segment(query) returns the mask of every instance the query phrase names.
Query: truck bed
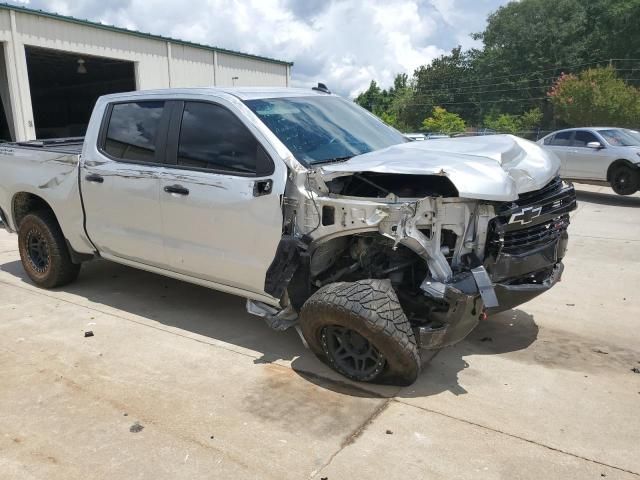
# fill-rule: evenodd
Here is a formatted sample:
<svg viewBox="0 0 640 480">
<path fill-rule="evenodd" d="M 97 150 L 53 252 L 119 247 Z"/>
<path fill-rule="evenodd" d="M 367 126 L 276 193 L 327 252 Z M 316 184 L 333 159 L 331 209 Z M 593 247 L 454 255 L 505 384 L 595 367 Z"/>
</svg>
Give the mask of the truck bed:
<svg viewBox="0 0 640 480">
<path fill-rule="evenodd" d="M 84 137 L 68 137 L 66 138 L 60 138 L 35 140 L 20 142 L 12 142 L 0 144 L 3 147 L 32 149 L 38 151 L 45 151 L 55 153 L 80 154 L 82 150 L 84 139 Z"/>
<path fill-rule="evenodd" d="M 18 227 L 15 220 L 15 214 L 26 204 L 33 202 L 35 198 L 49 206 L 55 213 L 68 242 L 77 252 L 85 252 L 89 247 L 84 232 L 83 224 L 84 220 L 79 185 L 79 165 L 83 142 L 83 138 L 61 138 L 0 144 L 0 209 L 5 220 L 5 227 L 10 231 L 16 231 Z"/>
</svg>

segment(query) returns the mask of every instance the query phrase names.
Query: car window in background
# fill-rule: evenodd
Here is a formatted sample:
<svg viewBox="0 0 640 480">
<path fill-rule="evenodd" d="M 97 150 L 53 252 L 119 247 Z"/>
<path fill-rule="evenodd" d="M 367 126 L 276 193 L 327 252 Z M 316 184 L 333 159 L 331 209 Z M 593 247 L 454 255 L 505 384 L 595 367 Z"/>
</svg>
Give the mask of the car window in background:
<svg viewBox="0 0 640 480">
<path fill-rule="evenodd" d="M 244 102 L 302 163 L 312 164 L 344 159 L 409 141 L 405 136 L 381 122 L 364 110 L 353 103 L 334 96 L 315 96 L 248 100 Z"/>
<path fill-rule="evenodd" d="M 147 162 L 152 163 L 156 161 L 156 134 L 164 109 L 164 102 L 154 101 L 145 101 L 141 102 L 121 103 L 113 105 L 109 121 L 103 150 L 113 158 L 126 161 Z"/>
<path fill-rule="evenodd" d="M 573 143 L 573 146 L 578 147 L 586 147 L 588 143 L 592 142 L 596 142 L 600 143 L 600 141 L 593 133 L 586 131 L 576 131 Z"/>
<path fill-rule="evenodd" d="M 633 136 L 633 135 L 622 129 L 611 129 L 607 130 L 600 130 L 599 132 L 610 145 L 615 146 L 640 146 L 640 139 Z"/>
<path fill-rule="evenodd" d="M 568 131 L 562 132 L 557 133 L 549 144 L 553 146 L 570 146 L 571 142 L 571 138 L 573 134 L 573 131 Z"/>
<path fill-rule="evenodd" d="M 636 139 L 640 142 L 640 132 L 635 130 L 629 130 L 625 129 L 624 131 L 631 136 Z"/>
</svg>

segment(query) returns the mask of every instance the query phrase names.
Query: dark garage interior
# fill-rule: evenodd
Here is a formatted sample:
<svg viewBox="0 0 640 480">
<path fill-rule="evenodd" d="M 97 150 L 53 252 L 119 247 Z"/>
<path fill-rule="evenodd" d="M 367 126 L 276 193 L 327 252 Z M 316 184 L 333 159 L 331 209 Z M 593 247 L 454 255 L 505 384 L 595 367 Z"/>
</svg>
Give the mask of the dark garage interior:
<svg viewBox="0 0 640 480">
<path fill-rule="evenodd" d="M 4 102 L 0 101 L 0 142 L 5 141 L 11 141 L 11 136 L 6 115 L 4 109 L 3 103 Z"/>
<path fill-rule="evenodd" d="M 134 62 L 85 55 L 44 48 L 26 47 L 27 64 L 36 134 L 37 138 L 71 137 L 84 135 L 95 102 L 101 95 L 136 90 Z"/>
</svg>

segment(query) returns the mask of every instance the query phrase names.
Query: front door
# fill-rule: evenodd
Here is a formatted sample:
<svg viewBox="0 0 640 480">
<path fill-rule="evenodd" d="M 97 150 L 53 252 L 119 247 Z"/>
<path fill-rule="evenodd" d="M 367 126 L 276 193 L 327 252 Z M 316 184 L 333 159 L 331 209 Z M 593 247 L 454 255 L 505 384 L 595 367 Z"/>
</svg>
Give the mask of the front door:
<svg viewBox="0 0 640 480">
<path fill-rule="evenodd" d="M 167 166 L 160 180 L 161 207 L 166 251 L 171 270 L 193 277 L 257 293 L 263 293 L 266 272 L 273 260 L 281 237 L 283 220 L 281 204 L 286 178 L 286 167 L 280 162 L 274 163 L 256 137 L 252 126 L 245 124 L 228 108 L 216 103 L 196 101 L 183 101 L 175 105 L 171 120 Z"/>
<path fill-rule="evenodd" d="M 570 163 L 575 178 L 594 180 L 606 180 L 606 172 L 608 165 L 606 148 L 597 149 L 586 147 L 590 142 L 599 142 L 604 148 L 604 142 L 591 132 L 584 130 L 578 130 L 575 134 L 573 141 L 571 150 L 568 155 L 568 163 Z"/>
<path fill-rule="evenodd" d="M 563 177 L 572 178 L 572 171 L 568 156 L 571 146 L 571 140 L 573 135 L 573 131 L 561 131 L 554 135 L 554 136 L 546 147 L 557 155 L 561 163 L 560 175 Z"/>
<path fill-rule="evenodd" d="M 124 103 L 117 103 L 107 107 L 102 133 L 96 151 L 84 160 L 80 181 L 86 216 L 86 229 L 91 240 L 105 257 L 114 257 L 158 267 L 166 267 L 159 199 L 159 174 L 163 157 L 162 147 L 169 118 L 163 101 L 133 101 Z"/>
</svg>

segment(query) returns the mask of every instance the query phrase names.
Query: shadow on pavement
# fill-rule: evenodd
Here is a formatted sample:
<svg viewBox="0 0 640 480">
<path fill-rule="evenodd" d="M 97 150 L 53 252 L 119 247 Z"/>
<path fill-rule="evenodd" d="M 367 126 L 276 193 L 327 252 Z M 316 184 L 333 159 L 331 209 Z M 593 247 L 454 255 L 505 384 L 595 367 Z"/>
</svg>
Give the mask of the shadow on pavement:
<svg viewBox="0 0 640 480">
<path fill-rule="evenodd" d="M 458 383 L 458 374 L 469 366 L 464 357 L 472 355 L 490 355 L 506 353 L 525 349 L 537 339 L 538 328 L 532 316 L 520 310 L 513 310 L 493 316 L 479 325 L 466 340 L 455 346 L 443 350 L 425 366 L 417 382 L 405 389 L 352 382 L 344 378 L 319 361 L 302 343 L 294 329 L 282 332 L 273 331 L 259 318 L 245 312 L 245 299 L 99 259 L 84 264 L 78 281 L 59 290 L 144 319 L 236 346 L 259 354 L 254 363 L 270 363 L 282 360 L 290 363 L 296 374 L 321 388 L 353 396 L 372 397 L 423 397 L 447 391 L 457 394 L 467 393 Z M 18 260 L 0 265 L 0 269 L 27 283 L 31 283 Z"/>
<path fill-rule="evenodd" d="M 475 330 L 463 341 L 452 347 L 446 348 L 439 352 L 430 362 L 423 366 L 422 372 L 418 379 L 413 385 L 402 388 L 395 387 L 395 391 L 382 391 L 384 387 L 368 384 L 354 384 L 360 391 L 378 396 L 394 396 L 405 398 L 425 397 L 448 391 L 456 395 L 468 393 L 459 383 L 458 374 L 470 366 L 464 358 L 475 355 L 495 355 L 524 350 L 537 340 L 539 330 L 531 314 L 518 310 L 510 310 L 490 317 L 485 321 L 481 322 Z M 301 376 L 326 388 L 334 389 L 335 381 L 325 386 L 323 381 L 319 382 L 315 375 L 311 375 L 297 368 L 299 360 L 297 359 L 292 363 L 292 367 Z M 341 385 L 336 391 L 342 391 L 345 385 Z"/>
<path fill-rule="evenodd" d="M 583 201 L 594 204 L 610 206 L 627 207 L 640 207 L 640 197 L 636 196 L 621 196 L 616 194 L 612 191 L 608 193 L 585 191 L 576 190 L 576 197 L 579 202 Z"/>
</svg>

